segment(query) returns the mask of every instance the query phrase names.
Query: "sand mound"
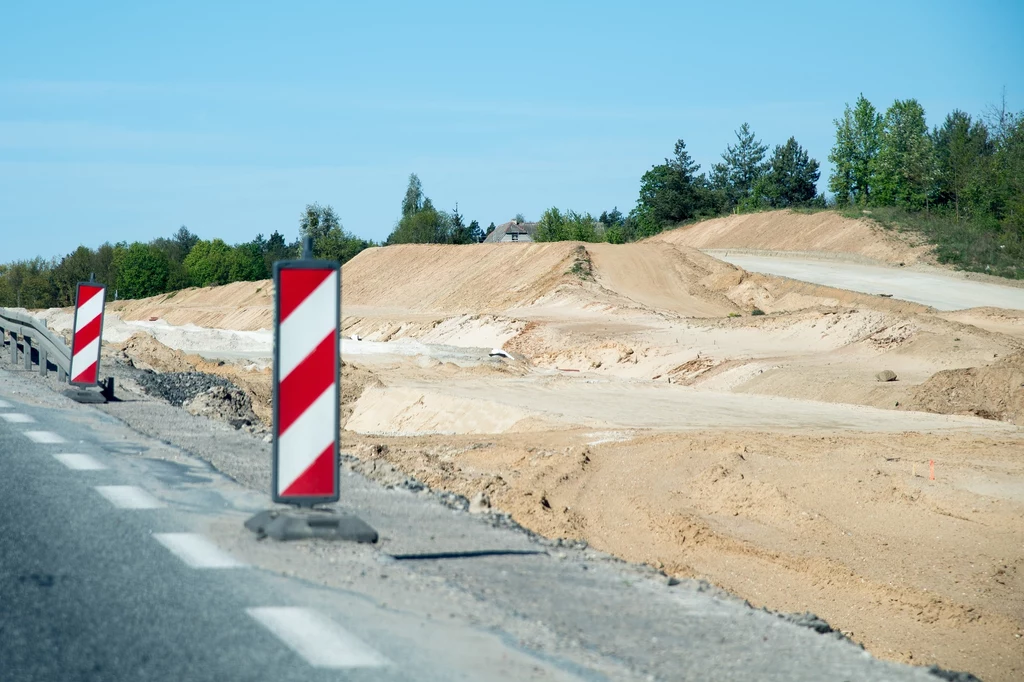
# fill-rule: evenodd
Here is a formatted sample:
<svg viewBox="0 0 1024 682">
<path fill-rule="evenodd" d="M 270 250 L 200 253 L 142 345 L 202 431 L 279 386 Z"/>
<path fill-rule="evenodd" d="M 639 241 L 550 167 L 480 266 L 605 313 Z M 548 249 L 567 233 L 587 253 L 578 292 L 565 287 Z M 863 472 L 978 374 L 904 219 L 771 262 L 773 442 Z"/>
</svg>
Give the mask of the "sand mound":
<svg viewBox="0 0 1024 682">
<path fill-rule="evenodd" d="M 947 414 L 970 414 L 986 418 L 1012 422 L 1024 426 L 1024 353 L 1017 353 L 1001 359 L 989 366 L 940 371 L 913 391 L 906 409 L 919 410 Z"/>
<path fill-rule="evenodd" d="M 194 324 L 202 327 L 246 331 L 272 328 L 274 287 L 271 279 L 254 282 L 236 282 L 229 285 L 200 288 L 191 288 L 143 299 L 110 303 L 107 307 L 108 312 L 118 312 L 122 320 L 146 320 L 158 318 L 172 325 Z"/>
<path fill-rule="evenodd" d="M 892 264 L 904 263 L 931 262 L 931 246 L 916 243 L 906 236 L 887 230 L 868 220 L 855 220 L 846 218 L 833 211 L 804 214 L 783 210 L 718 218 L 662 233 L 647 241 L 674 243 L 700 249 L 745 249 L 763 251 L 780 251 L 822 254 L 844 254 Z"/>
<path fill-rule="evenodd" d="M 414 310 L 419 313 L 478 314 L 530 304 L 558 284 L 570 267 L 577 244 L 571 243 L 521 245 L 487 244 L 459 246 L 441 245 L 400 245 L 367 249 L 343 266 L 343 307 L 347 314 L 361 306 L 372 306 L 377 309 Z"/>
</svg>

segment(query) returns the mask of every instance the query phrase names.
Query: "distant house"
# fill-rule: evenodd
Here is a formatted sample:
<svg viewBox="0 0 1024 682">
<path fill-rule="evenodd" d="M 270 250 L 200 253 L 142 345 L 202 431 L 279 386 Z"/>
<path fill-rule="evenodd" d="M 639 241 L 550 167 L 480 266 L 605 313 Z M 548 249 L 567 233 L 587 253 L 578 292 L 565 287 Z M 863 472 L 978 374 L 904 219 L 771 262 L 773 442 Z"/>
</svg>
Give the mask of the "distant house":
<svg viewBox="0 0 1024 682">
<path fill-rule="evenodd" d="M 537 226 L 537 222 L 525 222 L 519 223 L 513 220 L 498 226 L 485 238 L 484 243 L 528 242 L 534 241 Z"/>
</svg>

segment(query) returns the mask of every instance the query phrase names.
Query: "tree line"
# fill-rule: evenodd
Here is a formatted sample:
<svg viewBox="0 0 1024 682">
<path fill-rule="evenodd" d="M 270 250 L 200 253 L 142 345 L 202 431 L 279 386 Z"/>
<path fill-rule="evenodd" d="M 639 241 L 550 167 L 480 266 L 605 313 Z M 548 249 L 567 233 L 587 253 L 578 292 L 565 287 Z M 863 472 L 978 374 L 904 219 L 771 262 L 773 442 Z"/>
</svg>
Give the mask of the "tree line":
<svg viewBox="0 0 1024 682">
<path fill-rule="evenodd" d="M 1024 151 L 1024 114 L 1008 111 L 1004 100 L 976 118 L 958 109 L 947 115 L 941 124 L 928 129 L 924 108 L 915 99 L 897 100 L 883 113 L 861 94 L 852 108 L 847 104 L 842 116 L 835 120 L 835 142 L 829 157 L 835 168 L 828 182 L 838 207 L 869 210 L 879 221 L 911 226 L 937 245 L 938 259 L 970 269 L 989 271 L 1008 277 L 1024 277 Z"/>
<path fill-rule="evenodd" d="M 307 235 L 313 238 L 314 257 L 345 262 L 373 243 L 357 238 L 344 230 L 334 208 L 313 203 L 300 215 L 298 237 L 290 242 L 277 230 L 268 237 L 258 233 L 252 241 L 231 245 L 220 239 L 202 240 L 183 225 L 170 238 L 158 238 L 148 242 L 105 243 L 97 248 L 82 246 L 61 258 L 46 260 L 39 258 L 0 264 L 0 305 L 33 308 L 62 307 L 74 304 L 77 282 L 93 279 L 107 285 L 110 299 L 142 298 L 194 286 L 199 287 L 265 279 L 271 276 L 273 263 L 278 260 L 298 258 L 301 254 L 301 239 Z"/>
<path fill-rule="evenodd" d="M 916 230 L 936 245 L 939 261 L 1011 277 L 1024 277 L 1024 167 L 1024 114 L 1008 111 L 1005 102 L 975 119 L 959 109 L 947 115 L 942 124 L 929 129 L 922 104 L 913 99 L 895 101 L 883 114 L 862 95 L 835 122 L 835 141 L 828 158 L 834 167 L 827 183 L 832 196 L 816 192 L 821 166 L 793 137 L 770 150 L 744 122 L 708 174 L 689 156 L 684 139 L 677 140 L 672 156 L 643 174 L 636 206 L 624 217 L 616 208 L 595 219 L 591 214 L 553 208 L 544 212 L 536 233 L 539 241 L 575 240 L 619 243 L 643 238 L 687 222 L 729 214 L 780 208 L 821 209 L 834 207 L 858 216 L 869 213 L 884 225 Z"/>
<path fill-rule="evenodd" d="M 709 172 L 702 172 L 679 138 L 671 156 L 642 174 L 636 206 L 625 215 L 616 207 L 599 215 L 551 207 L 541 215 L 534 238 L 540 241 L 630 242 L 691 221 L 734 213 L 780 208 L 822 209 L 830 206 L 859 215 L 869 211 L 881 223 L 915 229 L 937 245 L 939 260 L 1010 277 L 1024 277 L 1024 115 L 1008 111 L 1004 102 L 976 118 L 958 109 L 930 129 L 922 106 L 915 99 L 897 100 L 883 113 L 862 95 L 835 120 L 835 141 L 828 158 L 834 168 L 828 180 L 831 197 L 816 191 L 821 165 L 792 137 L 770 150 L 744 122 Z M 299 219 L 298 238 L 288 242 L 280 231 L 232 246 L 220 239 L 203 240 L 183 226 L 172 237 L 143 242 L 104 244 L 95 249 L 83 246 L 57 260 L 32 259 L 0 264 L 0 306 L 48 307 L 73 305 L 76 283 L 94 276 L 119 298 L 137 298 L 193 287 L 269 278 L 274 261 L 299 257 L 301 237 L 313 237 L 315 257 L 345 262 L 373 244 L 346 231 L 332 206 L 308 204 Z M 451 212 L 437 209 L 425 194 L 419 177 L 413 172 L 401 202 L 400 216 L 384 244 L 417 243 L 466 244 L 481 242 L 495 227 L 493 221 L 485 231 L 477 220 L 467 221 L 456 206 Z"/>
</svg>

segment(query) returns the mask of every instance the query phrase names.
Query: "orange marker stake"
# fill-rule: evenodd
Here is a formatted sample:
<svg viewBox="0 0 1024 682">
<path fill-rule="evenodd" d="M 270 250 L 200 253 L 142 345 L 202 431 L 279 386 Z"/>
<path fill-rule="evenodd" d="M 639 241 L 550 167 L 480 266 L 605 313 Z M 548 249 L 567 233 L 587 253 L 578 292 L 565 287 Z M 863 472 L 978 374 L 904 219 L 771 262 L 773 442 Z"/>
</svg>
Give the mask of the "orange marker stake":
<svg viewBox="0 0 1024 682">
<path fill-rule="evenodd" d="M 934 461 L 935 460 L 929 460 L 929 466 L 930 472 L 929 476 L 930 480 L 935 480 Z"/>
</svg>

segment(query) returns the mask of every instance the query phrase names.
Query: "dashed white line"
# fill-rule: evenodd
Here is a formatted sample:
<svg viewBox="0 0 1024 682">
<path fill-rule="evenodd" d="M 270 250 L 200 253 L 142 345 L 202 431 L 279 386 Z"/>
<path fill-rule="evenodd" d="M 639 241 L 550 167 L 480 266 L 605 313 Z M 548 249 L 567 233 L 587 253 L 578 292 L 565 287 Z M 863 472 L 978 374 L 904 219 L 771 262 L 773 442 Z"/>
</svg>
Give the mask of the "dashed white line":
<svg viewBox="0 0 1024 682">
<path fill-rule="evenodd" d="M 96 486 L 96 490 L 116 507 L 123 509 L 153 509 L 163 507 L 162 503 L 143 489 L 133 486 Z"/>
<path fill-rule="evenodd" d="M 0 401 L 0 409 L 9 409 L 13 406 L 11 404 L 5 401 L 1 400 Z"/>
<path fill-rule="evenodd" d="M 220 549 L 214 544 L 201 535 L 189 533 L 155 533 L 154 537 L 180 559 L 192 568 L 207 569 L 238 568 L 246 566 Z"/>
<path fill-rule="evenodd" d="M 389 665 L 389 661 L 373 649 L 330 619 L 311 609 L 292 607 L 259 607 L 245 610 L 249 615 L 269 630 L 285 644 L 314 667 L 336 669 L 378 667 Z"/>
<path fill-rule="evenodd" d="M 55 454 L 54 457 L 68 468 L 74 470 L 102 470 L 107 468 L 107 467 L 89 455 L 73 453 L 66 453 L 62 454 Z"/>
<path fill-rule="evenodd" d="M 61 444 L 67 442 L 64 438 L 55 433 L 47 431 L 28 431 L 24 432 L 24 435 L 33 441 L 40 444 Z"/>
<path fill-rule="evenodd" d="M 35 422 L 35 419 L 29 415 L 21 413 L 2 413 L 0 417 L 8 423 L 31 423 Z"/>
</svg>

